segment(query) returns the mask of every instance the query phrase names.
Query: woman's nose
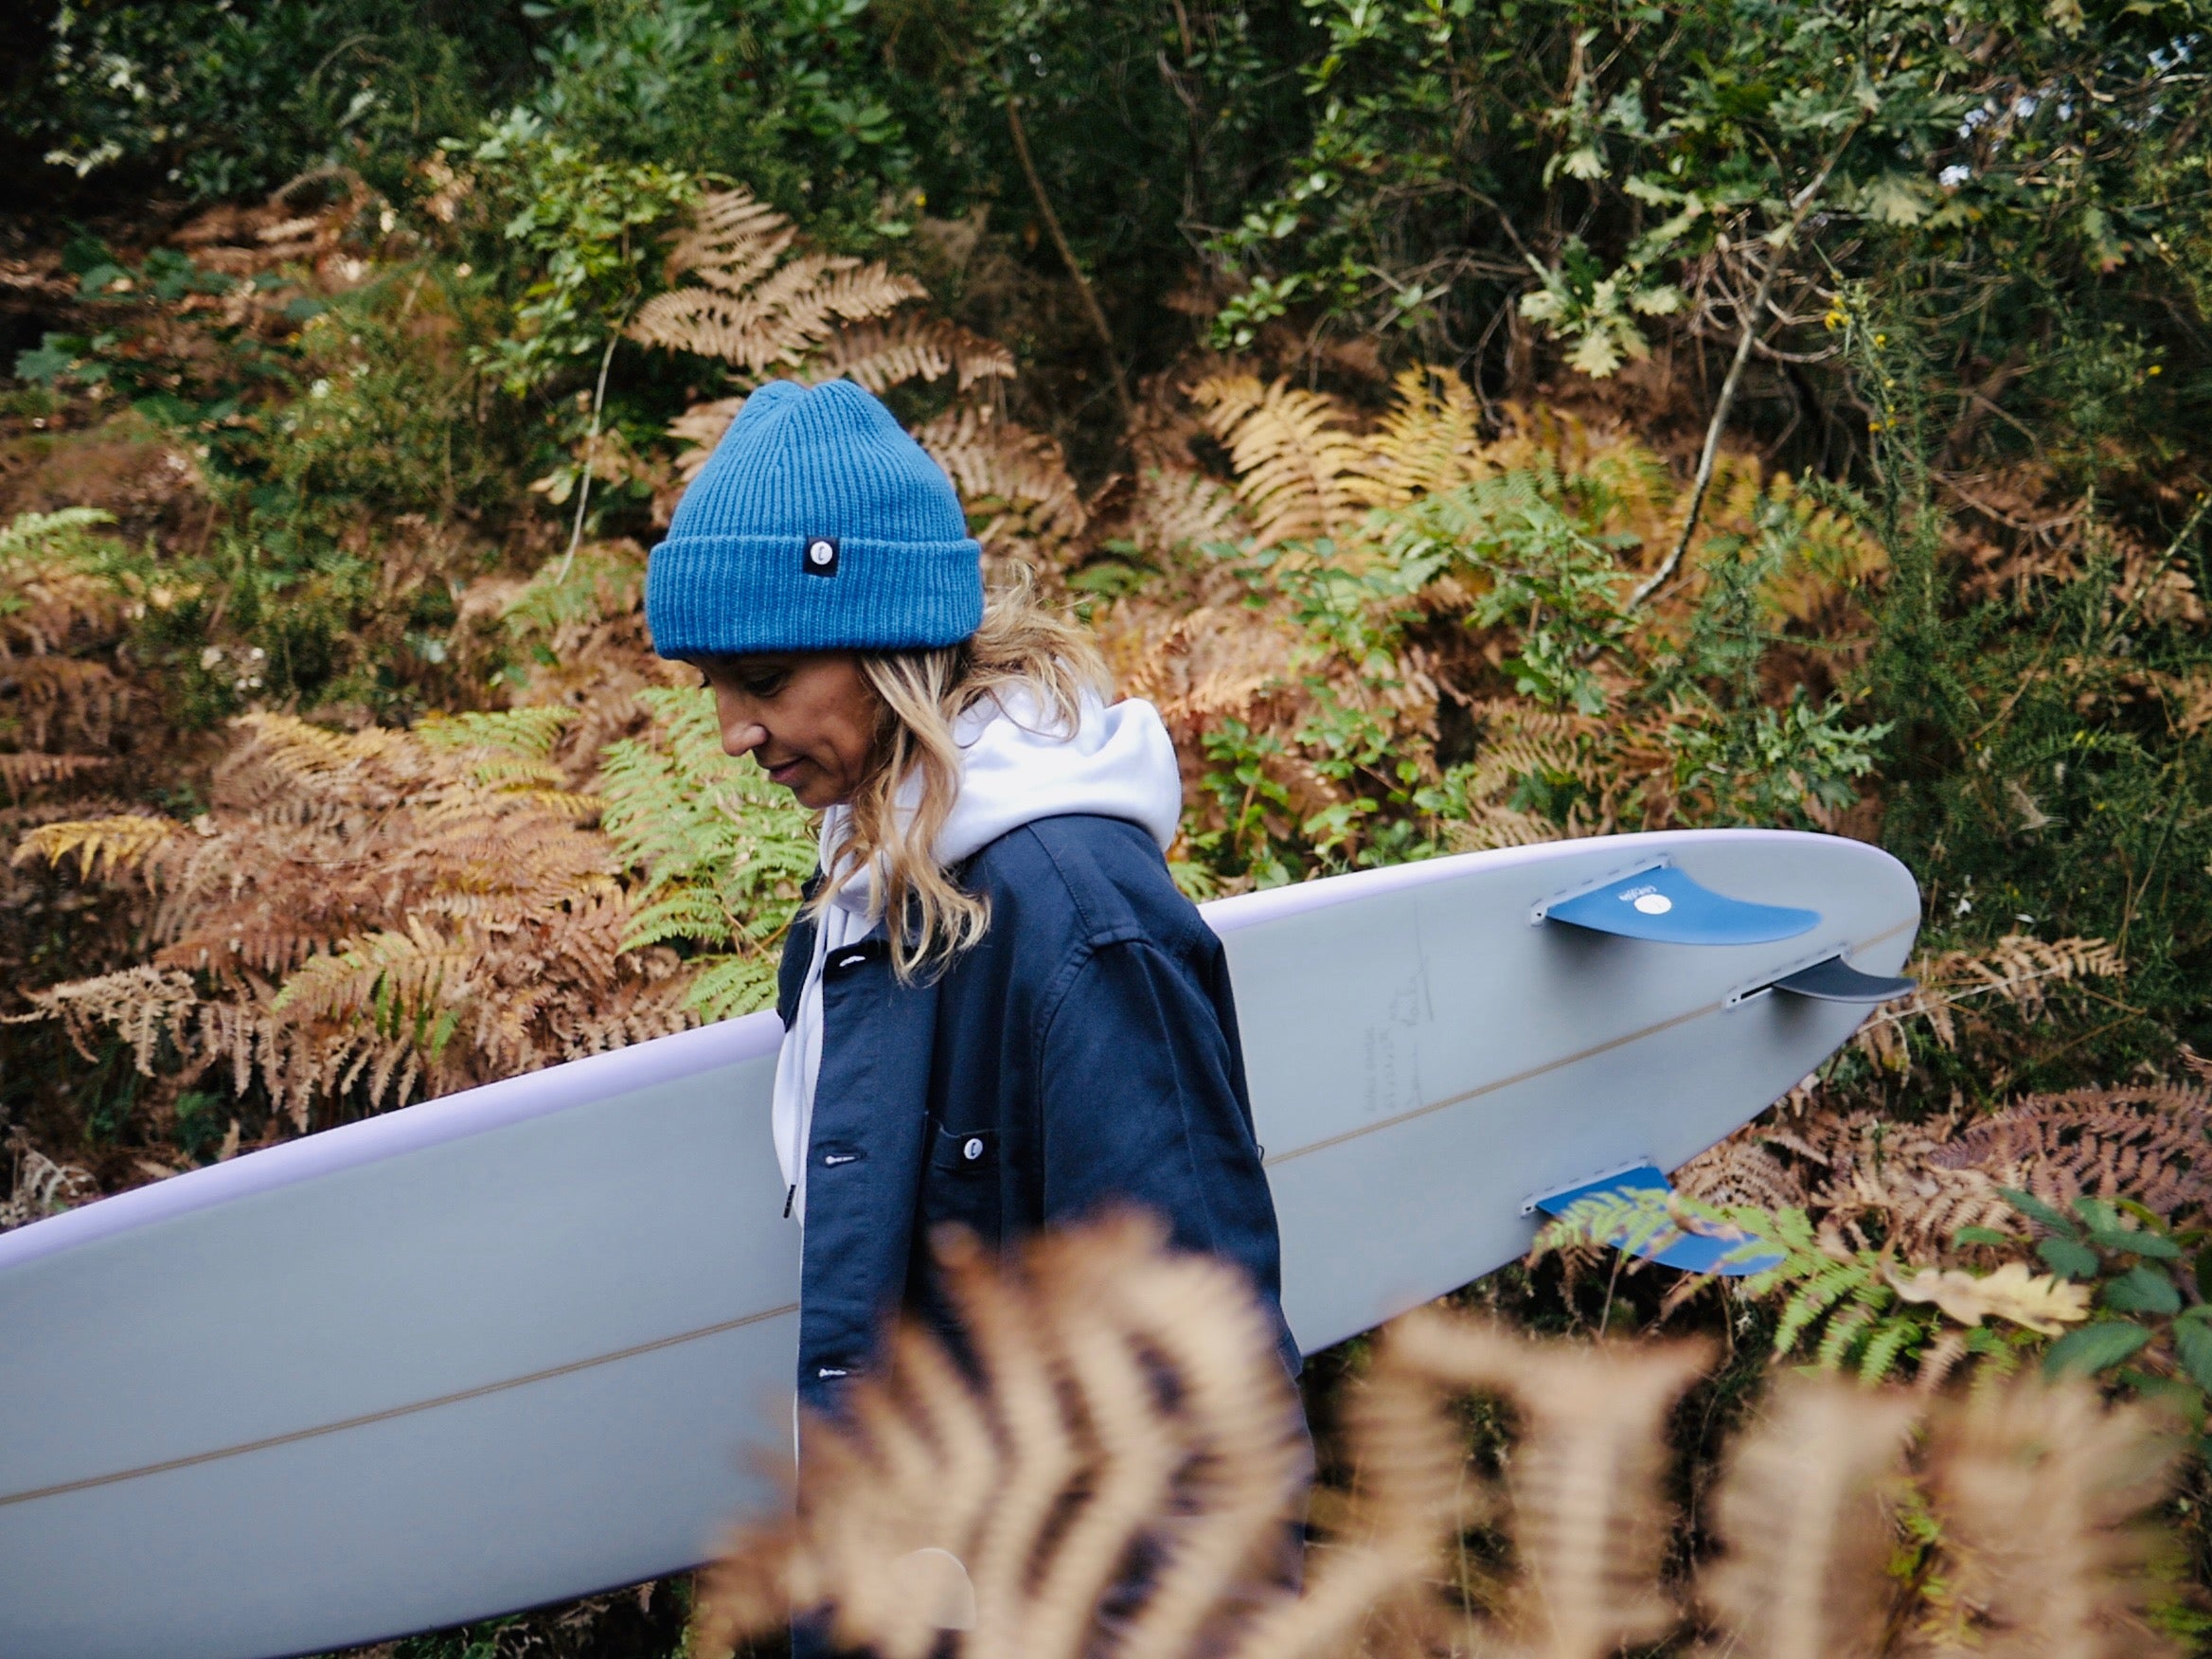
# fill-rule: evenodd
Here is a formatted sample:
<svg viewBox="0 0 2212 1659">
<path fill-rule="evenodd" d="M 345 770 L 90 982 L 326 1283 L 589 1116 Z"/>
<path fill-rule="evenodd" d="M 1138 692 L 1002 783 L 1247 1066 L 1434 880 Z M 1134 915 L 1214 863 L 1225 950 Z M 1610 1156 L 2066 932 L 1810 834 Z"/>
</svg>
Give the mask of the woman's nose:
<svg viewBox="0 0 2212 1659">
<path fill-rule="evenodd" d="M 752 716 L 751 708 L 736 697 L 717 688 L 717 712 L 722 746 L 726 754 L 733 758 L 741 758 L 765 742 L 768 735 L 764 726 Z"/>
</svg>

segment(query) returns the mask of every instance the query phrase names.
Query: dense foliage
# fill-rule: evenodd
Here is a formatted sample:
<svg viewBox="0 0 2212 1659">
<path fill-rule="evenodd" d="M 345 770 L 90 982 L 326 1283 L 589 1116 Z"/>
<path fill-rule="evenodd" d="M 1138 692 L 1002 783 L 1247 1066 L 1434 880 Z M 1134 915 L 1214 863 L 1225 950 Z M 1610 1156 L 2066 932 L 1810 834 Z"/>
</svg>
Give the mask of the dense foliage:
<svg viewBox="0 0 2212 1659">
<path fill-rule="evenodd" d="M 2212 472 L 2199 435 L 2212 410 L 2212 9 L 2201 1 L 1631 5 L 1613 0 L 580 0 L 471 6 L 434 0 L 45 0 L 0 25 L 0 1101 L 6 1222 L 447 1089 L 757 1006 L 812 849 L 808 819 L 719 750 L 692 678 L 651 657 L 637 607 L 644 548 L 745 393 L 771 374 L 849 375 L 883 392 L 957 483 L 997 574 L 1018 561 L 1096 629 L 1125 687 L 1160 705 L 1186 765 L 1177 879 L 1200 897 L 1457 849 L 1674 824 L 1793 824 L 1882 842 L 1922 881 L 1921 985 L 1758 1125 L 1692 1167 L 1675 1208 L 1586 1215 L 1472 1296 L 1542 1329 L 1700 1324 L 1816 1365 L 1948 1387 L 2032 1362 L 2174 1402 L 2201 1430 L 2212 1379 L 2212 1192 L 2198 1175 L 2212 1048 Z M 1744 1300 L 1596 1263 L 1593 1236 L 1732 1227 L 1785 1254 Z M 475 1633 L 476 1650 L 673 1642 L 674 1595 Z"/>
</svg>

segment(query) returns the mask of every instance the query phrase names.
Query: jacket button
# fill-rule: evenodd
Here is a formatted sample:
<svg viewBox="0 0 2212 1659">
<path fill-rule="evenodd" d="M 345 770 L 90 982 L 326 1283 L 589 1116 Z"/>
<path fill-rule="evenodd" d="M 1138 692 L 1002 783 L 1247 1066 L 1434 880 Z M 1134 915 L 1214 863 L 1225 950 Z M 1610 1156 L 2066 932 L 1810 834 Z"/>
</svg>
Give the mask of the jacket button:
<svg viewBox="0 0 2212 1659">
<path fill-rule="evenodd" d="M 984 1144 L 980 1137 L 971 1137 L 963 1144 L 962 1154 L 966 1161 L 974 1161 L 980 1159 L 984 1151 Z"/>
</svg>

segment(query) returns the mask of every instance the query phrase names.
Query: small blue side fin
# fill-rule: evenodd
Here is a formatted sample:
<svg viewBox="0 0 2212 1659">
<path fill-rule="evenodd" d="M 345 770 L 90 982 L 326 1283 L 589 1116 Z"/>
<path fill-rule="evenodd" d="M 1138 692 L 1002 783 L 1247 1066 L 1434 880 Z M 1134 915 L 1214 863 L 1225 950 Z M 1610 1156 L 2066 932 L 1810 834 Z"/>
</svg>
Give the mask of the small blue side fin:
<svg viewBox="0 0 2212 1659">
<path fill-rule="evenodd" d="M 1714 1273 L 1727 1276 L 1745 1276 L 1779 1265 L 1785 1258 L 1772 1251 L 1760 1250 L 1732 1261 L 1723 1259 L 1743 1248 L 1744 1240 L 1715 1238 L 1698 1234 L 1683 1234 L 1657 1249 L 1649 1244 L 1632 1253 L 1666 1266 L 1695 1273 Z M 1657 1168 L 1648 1165 L 1600 1178 L 1575 1187 L 1539 1197 L 1533 1203 L 1548 1214 L 1558 1217 L 1576 1202 L 1597 1196 L 1648 1191 L 1671 1192 L 1671 1186 Z"/>
<path fill-rule="evenodd" d="M 1774 990 L 1815 1000 L 1873 1005 L 1907 995 L 1918 988 L 1918 982 L 1907 977 L 1871 975 L 1850 967 L 1838 955 L 1798 971 L 1774 982 Z"/>
<path fill-rule="evenodd" d="M 1706 889 L 1671 865 L 1657 865 L 1547 907 L 1543 918 L 1603 933 L 1657 942 L 1694 945 L 1736 945 L 1777 941 L 1810 932 L 1822 919 L 1816 911 L 1755 903 L 1732 899 Z"/>
</svg>

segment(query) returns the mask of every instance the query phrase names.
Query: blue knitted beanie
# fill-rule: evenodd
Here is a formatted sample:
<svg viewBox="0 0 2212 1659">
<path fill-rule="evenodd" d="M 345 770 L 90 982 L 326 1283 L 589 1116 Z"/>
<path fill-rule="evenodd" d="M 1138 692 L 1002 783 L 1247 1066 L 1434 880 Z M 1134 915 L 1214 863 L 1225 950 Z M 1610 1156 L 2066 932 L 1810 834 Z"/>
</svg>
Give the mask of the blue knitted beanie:
<svg viewBox="0 0 2212 1659">
<path fill-rule="evenodd" d="M 754 391 L 678 505 L 667 537 L 651 554 L 646 585 L 646 616 L 656 652 L 676 659 L 784 651 L 918 649 L 954 645 L 976 632 L 984 611 L 980 553 L 948 477 L 876 398 L 851 382 L 832 381 L 811 387 L 781 380 Z"/>
</svg>

